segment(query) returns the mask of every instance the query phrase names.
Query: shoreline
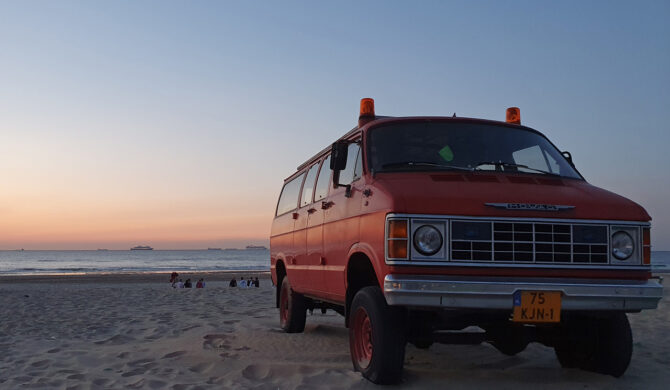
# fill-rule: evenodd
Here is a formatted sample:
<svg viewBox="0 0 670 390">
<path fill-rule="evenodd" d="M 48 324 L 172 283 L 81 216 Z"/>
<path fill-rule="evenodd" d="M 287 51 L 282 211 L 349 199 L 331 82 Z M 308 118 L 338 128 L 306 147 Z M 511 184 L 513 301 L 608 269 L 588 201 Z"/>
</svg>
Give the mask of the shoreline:
<svg viewBox="0 0 670 390">
<path fill-rule="evenodd" d="M 74 274 L 70 273 L 34 274 L 0 274 L 0 284 L 45 283 L 136 283 L 140 282 L 161 283 L 168 283 L 169 278 L 172 271 L 148 271 L 144 272 L 101 272 Z M 182 271 L 176 270 L 182 279 L 189 278 L 193 279 L 202 277 L 208 282 L 228 282 L 232 276 L 238 277 L 257 277 L 264 280 L 270 279 L 270 270 L 235 270 L 213 271 Z"/>
</svg>

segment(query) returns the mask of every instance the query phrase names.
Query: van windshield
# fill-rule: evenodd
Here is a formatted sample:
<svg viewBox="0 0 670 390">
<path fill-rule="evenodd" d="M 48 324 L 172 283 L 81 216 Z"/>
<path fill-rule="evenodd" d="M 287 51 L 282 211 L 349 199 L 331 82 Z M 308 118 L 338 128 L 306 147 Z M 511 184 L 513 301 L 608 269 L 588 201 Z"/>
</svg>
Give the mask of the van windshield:
<svg viewBox="0 0 670 390">
<path fill-rule="evenodd" d="M 580 175 L 570 165 L 557 149 L 544 137 L 532 131 L 488 124 L 463 123 L 416 122 L 412 123 L 392 124 L 372 129 L 369 134 L 369 160 L 373 172 L 394 171 L 441 170 L 486 171 L 536 174 L 581 179 Z"/>
</svg>

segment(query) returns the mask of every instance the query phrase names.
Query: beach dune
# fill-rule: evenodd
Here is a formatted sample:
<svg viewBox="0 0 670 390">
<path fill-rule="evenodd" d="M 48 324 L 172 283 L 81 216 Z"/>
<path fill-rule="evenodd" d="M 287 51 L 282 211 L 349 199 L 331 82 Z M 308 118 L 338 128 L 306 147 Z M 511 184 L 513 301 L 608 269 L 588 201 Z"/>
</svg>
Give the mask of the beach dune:
<svg viewBox="0 0 670 390">
<path fill-rule="evenodd" d="M 206 289 L 172 289 L 167 282 L 168 275 L 110 275 L 91 277 L 0 278 L 0 389 L 34 388 L 57 389 L 277 389 L 340 389 L 377 387 L 352 370 L 348 347 L 348 333 L 342 317 L 332 312 L 309 314 L 304 334 L 286 334 L 279 329 L 272 285 L 266 274 L 262 275 L 261 288 L 235 289 L 226 287 L 229 274 L 206 275 Z M 661 389 L 670 381 L 670 350 L 667 341 L 670 331 L 670 313 L 667 291 L 658 309 L 629 315 L 634 333 L 634 355 L 628 371 L 621 379 L 560 367 L 552 349 L 534 343 L 516 357 L 505 356 L 489 345 L 434 345 L 428 351 L 407 346 L 403 388 L 428 389 L 450 387 L 462 389 L 475 389 L 487 387 L 518 389 L 599 388 L 626 389 L 630 388 Z"/>
</svg>

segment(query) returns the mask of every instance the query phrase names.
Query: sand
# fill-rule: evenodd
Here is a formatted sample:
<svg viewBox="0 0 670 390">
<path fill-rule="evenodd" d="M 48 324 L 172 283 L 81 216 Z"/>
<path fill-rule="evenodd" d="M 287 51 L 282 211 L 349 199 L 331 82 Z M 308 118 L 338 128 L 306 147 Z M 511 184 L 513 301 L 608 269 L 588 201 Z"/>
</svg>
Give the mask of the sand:
<svg viewBox="0 0 670 390">
<path fill-rule="evenodd" d="M 284 334 L 278 326 L 278 314 L 274 304 L 274 288 L 264 274 L 260 288 L 230 289 L 225 281 L 230 275 L 211 274 L 205 289 L 174 290 L 164 281 L 168 275 L 112 275 L 68 278 L 62 277 L 0 278 L 0 389 L 42 388 L 49 389 L 355 389 L 377 387 L 353 372 L 348 349 L 348 333 L 342 317 L 331 311 L 309 315 L 305 332 L 301 334 Z M 634 333 L 634 354 L 628 372 L 620 379 L 573 369 L 561 369 L 552 349 L 534 343 L 515 357 L 505 356 L 489 345 L 434 345 L 427 351 L 408 346 L 402 388 L 423 389 L 450 388 L 549 389 L 664 389 L 670 386 L 670 308 L 667 291 L 658 309 L 629 315 Z"/>
</svg>

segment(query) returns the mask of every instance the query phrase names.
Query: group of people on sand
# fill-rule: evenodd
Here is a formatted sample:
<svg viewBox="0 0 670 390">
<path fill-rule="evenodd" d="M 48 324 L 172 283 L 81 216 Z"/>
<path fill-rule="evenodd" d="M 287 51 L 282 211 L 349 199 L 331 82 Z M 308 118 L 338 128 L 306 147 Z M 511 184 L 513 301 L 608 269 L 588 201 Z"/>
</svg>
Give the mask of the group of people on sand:
<svg viewBox="0 0 670 390">
<path fill-rule="evenodd" d="M 186 279 L 184 282 L 183 279 L 179 278 L 179 274 L 176 272 L 172 272 L 170 279 L 171 286 L 174 288 L 192 288 L 193 286 L 190 278 Z M 205 288 L 205 283 L 204 278 L 200 278 L 196 283 L 195 288 Z"/>
<path fill-rule="evenodd" d="M 257 288 L 260 287 L 260 283 L 258 277 L 253 278 L 249 277 L 245 280 L 244 277 L 240 277 L 239 283 L 234 276 L 233 277 L 229 283 L 229 287 L 238 287 L 242 288 L 255 287 Z"/>
</svg>

